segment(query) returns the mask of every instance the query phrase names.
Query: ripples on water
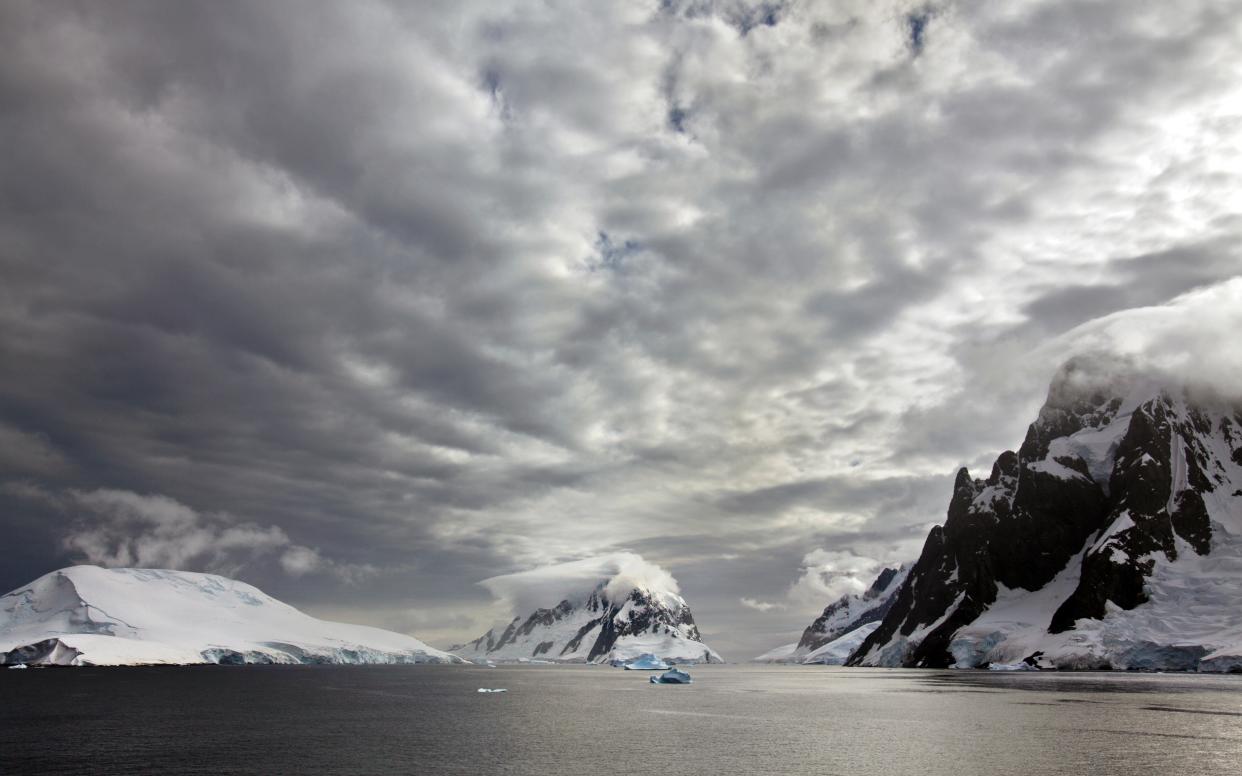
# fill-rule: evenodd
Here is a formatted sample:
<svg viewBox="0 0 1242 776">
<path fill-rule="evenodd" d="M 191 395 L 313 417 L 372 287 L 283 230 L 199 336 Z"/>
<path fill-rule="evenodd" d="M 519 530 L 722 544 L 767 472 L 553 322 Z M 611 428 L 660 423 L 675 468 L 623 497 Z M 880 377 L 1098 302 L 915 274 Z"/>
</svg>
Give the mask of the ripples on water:
<svg viewBox="0 0 1242 776">
<path fill-rule="evenodd" d="M 401 774 L 817 774 L 953 774 L 1237 774 L 1242 772 L 1242 676 L 932 672 L 804 667 L 703 666 L 693 669 L 695 685 L 650 685 L 645 674 L 598 667 L 307 666 L 285 667 L 94 668 L 0 672 L 0 773 L 6 774 Z M 508 687 L 508 693 L 479 694 L 478 687 Z"/>
</svg>

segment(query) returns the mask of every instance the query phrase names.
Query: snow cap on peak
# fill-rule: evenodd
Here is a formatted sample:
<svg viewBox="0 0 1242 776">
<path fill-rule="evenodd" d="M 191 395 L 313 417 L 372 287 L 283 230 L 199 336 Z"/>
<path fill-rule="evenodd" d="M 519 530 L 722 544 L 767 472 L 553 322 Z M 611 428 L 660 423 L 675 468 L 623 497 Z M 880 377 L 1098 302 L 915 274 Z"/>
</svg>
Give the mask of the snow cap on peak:
<svg viewBox="0 0 1242 776">
<path fill-rule="evenodd" d="M 636 589 L 644 590 L 667 602 L 681 603 L 678 582 L 668 571 L 633 552 L 619 552 L 562 563 L 547 565 L 524 571 L 488 578 L 479 583 L 518 615 L 540 608 L 552 608 L 564 600 L 576 603 L 586 600 L 592 592 L 599 591 L 611 601 L 621 601 Z"/>
</svg>

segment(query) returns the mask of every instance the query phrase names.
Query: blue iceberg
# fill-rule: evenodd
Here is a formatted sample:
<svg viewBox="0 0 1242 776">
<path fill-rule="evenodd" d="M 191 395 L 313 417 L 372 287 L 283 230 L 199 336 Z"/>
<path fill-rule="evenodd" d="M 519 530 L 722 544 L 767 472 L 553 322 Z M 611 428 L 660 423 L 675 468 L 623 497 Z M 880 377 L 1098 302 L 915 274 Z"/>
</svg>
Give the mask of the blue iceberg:
<svg viewBox="0 0 1242 776">
<path fill-rule="evenodd" d="M 651 653 L 644 653 L 637 658 L 625 664 L 624 667 L 627 670 L 667 670 L 671 667 L 657 656 Z"/>
<path fill-rule="evenodd" d="M 667 671 L 659 676 L 654 676 L 650 677 L 650 682 L 654 684 L 689 684 L 693 681 L 689 674 L 675 668 L 671 668 Z"/>
</svg>

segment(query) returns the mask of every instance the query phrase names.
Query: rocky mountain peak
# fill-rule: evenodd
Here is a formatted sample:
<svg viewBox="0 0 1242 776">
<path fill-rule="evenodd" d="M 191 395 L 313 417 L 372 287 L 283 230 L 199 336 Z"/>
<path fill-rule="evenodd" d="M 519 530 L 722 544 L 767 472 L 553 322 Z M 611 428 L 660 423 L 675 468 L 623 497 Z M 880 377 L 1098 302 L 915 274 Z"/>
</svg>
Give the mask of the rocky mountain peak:
<svg viewBox="0 0 1242 776">
<path fill-rule="evenodd" d="M 605 662 L 649 652 L 673 662 L 721 662 L 721 657 L 704 644 L 690 608 L 680 596 L 669 591 L 632 587 L 615 600 L 610 596 L 607 582 L 601 582 L 575 602 L 567 597 L 554 607 L 537 609 L 529 615 L 514 618 L 497 638 L 492 629 L 474 641 L 450 648 L 454 653 L 477 659 L 509 660 L 542 659 L 564 662 Z"/>
<path fill-rule="evenodd" d="M 1047 637 L 1096 627 L 1154 601 L 1152 581 L 1189 557 L 1204 557 L 1242 533 L 1242 412 L 1225 401 L 1193 398 L 1191 392 L 1140 372 L 1122 359 L 1074 359 L 1057 372 L 1045 403 L 1019 451 L 1000 454 L 987 480 L 974 480 L 964 468 L 958 472 L 945 524 L 934 529 L 891 611 L 851 659 L 856 663 L 940 666 L 976 662 L 981 656 L 1003 653 L 1004 627 L 988 635 L 992 645 L 983 651 L 966 637 L 1026 596 L 1041 601 L 1039 634 L 1006 642 L 1015 651 L 1023 644 L 1052 644 Z M 1064 660 L 1111 665 L 1108 649 L 1093 640 L 1087 656 L 1058 641 Z"/>
</svg>

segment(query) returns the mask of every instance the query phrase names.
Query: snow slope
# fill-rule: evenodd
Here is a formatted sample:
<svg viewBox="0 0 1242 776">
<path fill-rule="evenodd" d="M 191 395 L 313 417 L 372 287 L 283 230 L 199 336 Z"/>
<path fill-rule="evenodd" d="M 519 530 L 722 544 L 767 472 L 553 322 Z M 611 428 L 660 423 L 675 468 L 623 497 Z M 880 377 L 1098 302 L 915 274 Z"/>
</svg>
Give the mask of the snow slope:
<svg viewBox="0 0 1242 776">
<path fill-rule="evenodd" d="M 879 627 L 878 619 L 862 625 L 821 646 L 807 655 L 801 662 L 805 664 L 844 665 L 849 657 L 862 643 L 865 639 Z"/>
<path fill-rule="evenodd" d="M 108 569 L 82 565 L 54 571 L 0 598 L 0 664 L 112 665 L 226 663 L 391 663 L 462 662 L 458 658 L 409 636 L 370 627 L 322 621 L 309 616 L 247 584 L 216 575 L 155 569 Z"/>
<path fill-rule="evenodd" d="M 909 565 L 883 569 L 866 591 L 860 594 L 847 594 L 827 606 L 818 618 L 806 628 L 798 642 L 781 646 L 754 658 L 751 662 L 770 663 L 802 663 L 824 646 L 837 641 L 845 635 L 858 632 L 861 626 L 881 621 L 892 606 L 896 594 L 909 572 Z"/>
<path fill-rule="evenodd" d="M 798 643 L 790 643 L 775 648 L 752 659 L 752 662 L 763 663 L 788 663 L 801 662 L 801 656 L 797 656 Z"/>
</svg>

